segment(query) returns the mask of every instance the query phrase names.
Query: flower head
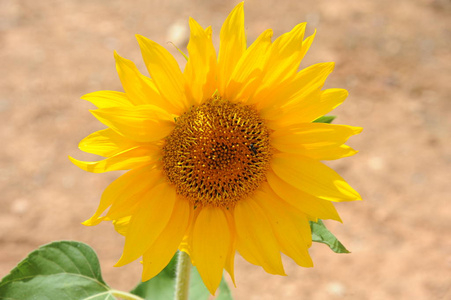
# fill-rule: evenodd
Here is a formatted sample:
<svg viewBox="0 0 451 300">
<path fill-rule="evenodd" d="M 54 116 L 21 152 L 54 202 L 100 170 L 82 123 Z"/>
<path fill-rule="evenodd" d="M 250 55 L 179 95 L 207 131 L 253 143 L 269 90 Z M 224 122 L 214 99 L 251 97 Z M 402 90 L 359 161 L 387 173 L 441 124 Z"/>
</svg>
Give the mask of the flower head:
<svg viewBox="0 0 451 300">
<path fill-rule="evenodd" d="M 299 266 L 313 267 L 308 251 L 311 244 L 310 220 L 325 219 L 341 220 L 331 202 L 359 200 L 360 196 L 335 172 L 320 161 L 351 156 L 357 152 L 344 144 L 349 137 L 360 132 L 362 128 L 312 122 L 342 103 L 348 94 L 344 89 L 321 89 L 333 68 L 333 63 L 320 63 L 299 71 L 299 64 L 312 43 L 314 35 L 304 38 L 305 22 L 272 41 L 272 30 L 266 30 L 250 46 L 246 46 L 242 2 L 229 15 L 221 29 L 218 56 L 213 45 L 211 28 L 204 29 L 193 19 L 189 19 L 190 33 L 187 63 L 183 73 L 174 59 L 165 48 L 142 36 L 137 37 L 150 78 L 141 74 L 133 63 L 115 54 L 117 70 L 125 92 L 99 91 L 82 97 L 98 107 L 92 114 L 109 128 L 90 134 L 80 142 L 80 150 L 107 157 L 98 162 L 84 162 L 71 158 L 72 162 L 86 171 L 95 172 L 129 170 L 104 190 L 98 210 L 84 225 L 95 225 L 103 221 L 113 221 L 117 231 L 125 236 L 124 252 L 116 266 L 121 266 L 143 257 L 143 280 L 147 280 L 158 274 L 167 264 L 178 249 L 188 252 L 208 289 L 213 293 L 219 285 L 224 268 L 233 277 L 234 256 L 237 250 L 248 262 L 261 266 L 269 273 L 284 275 L 281 253 L 291 257 Z"/>
</svg>

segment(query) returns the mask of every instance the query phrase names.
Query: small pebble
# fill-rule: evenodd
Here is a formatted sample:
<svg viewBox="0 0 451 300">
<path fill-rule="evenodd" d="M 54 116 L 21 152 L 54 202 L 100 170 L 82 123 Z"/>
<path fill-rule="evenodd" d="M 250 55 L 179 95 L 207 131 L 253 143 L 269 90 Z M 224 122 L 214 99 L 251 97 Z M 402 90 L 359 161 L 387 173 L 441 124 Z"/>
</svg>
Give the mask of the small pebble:
<svg viewBox="0 0 451 300">
<path fill-rule="evenodd" d="M 179 21 L 172 24 L 169 28 L 167 32 L 167 37 L 168 41 L 173 43 L 176 46 L 180 48 L 185 46 L 188 42 L 189 38 L 189 32 L 185 19 L 183 22 Z"/>
<path fill-rule="evenodd" d="M 25 199 L 19 199 L 12 202 L 11 209 L 12 213 L 18 214 L 22 214 L 26 212 L 28 210 L 29 206 L 29 202 Z"/>
<path fill-rule="evenodd" d="M 368 160 L 368 164 L 371 169 L 375 171 L 379 171 L 384 169 L 385 167 L 385 161 L 380 157 L 372 157 Z"/>
<path fill-rule="evenodd" d="M 330 295 L 339 296 L 341 297 L 345 295 L 345 293 L 346 289 L 344 285 L 338 282 L 332 282 L 328 284 L 326 288 Z"/>
</svg>

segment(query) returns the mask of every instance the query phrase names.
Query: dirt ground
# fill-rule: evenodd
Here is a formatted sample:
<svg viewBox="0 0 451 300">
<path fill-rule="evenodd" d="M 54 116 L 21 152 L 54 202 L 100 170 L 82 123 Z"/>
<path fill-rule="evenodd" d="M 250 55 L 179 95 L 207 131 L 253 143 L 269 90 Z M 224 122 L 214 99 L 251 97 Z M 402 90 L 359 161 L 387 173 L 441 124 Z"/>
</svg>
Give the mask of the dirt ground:
<svg viewBox="0 0 451 300">
<path fill-rule="evenodd" d="M 353 253 L 348 255 L 331 253 L 325 245 L 314 244 L 310 252 L 315 264 L 314 269 L 304 269 L 285 258 L 287 277 L 273 276 L 239 258 L 236 263 L 237 288 L 232 288 L 235 299 L 451 299 L 451 211 L 450 207 L 451 129 L 451 4 L 448 0 L 298 1 L 249 0 L 245 2 L 246 25 L 248 42 L 252 42 L 265 28 L 273 28 L 277 36 L 303 21 L 308 21 L 308 33 L 318 30 L 314 44 L 302 65 L 335 60 L 337 66 L 325 86 L 347 88 L 350 93 L 348 100 L 333 113 L 339 116 L 335 122 L 365 127 L 363 133 L 353 138 L 350 145 L 361 151 L 356 156 L 331 163 L 363 196 L 364 202 L 337 205 L 345 224 L 327 222 L 328 226 Z M 145 70 L 134 34 L 139 33 L 164 45 L 183 63 L 183 59 L 167 41 L 171 41 L 182 48 L 186 46 L 188 17 L 193 16 L 202 26 L 212 25 L 217 45 L 220 26 L 236 2 L 223 0 L 123 1 L 113 0 L 61 1 L 0 0 L 0 52 L 2 71 L 0 82 L 0 136 L 3 145 L 0 150 L 0 279 L 35 247 L 56 240 L 76 240 L 89 243 L 98 253 L 106 282 L 116 289 L 131 289 L 140 278 L 141 266 L 137 262 L 121 268 L 112 268 L 122 250 L 123 238 L 114 232 L 110 223 L 88 228 L 80 225 L 96 208 L 102 191 L 119 173 L 89 174 L 69 163 L 68 154 L 80 159 L 93 158 L 77 149 L 78 141 L 103 126 L 87 111 L 93 106 L 79 99 L 82 94 L 99 90 L 122 90 L 115 68 L 113 50 L 137 63 L 141 71 Z"/>
</svg>

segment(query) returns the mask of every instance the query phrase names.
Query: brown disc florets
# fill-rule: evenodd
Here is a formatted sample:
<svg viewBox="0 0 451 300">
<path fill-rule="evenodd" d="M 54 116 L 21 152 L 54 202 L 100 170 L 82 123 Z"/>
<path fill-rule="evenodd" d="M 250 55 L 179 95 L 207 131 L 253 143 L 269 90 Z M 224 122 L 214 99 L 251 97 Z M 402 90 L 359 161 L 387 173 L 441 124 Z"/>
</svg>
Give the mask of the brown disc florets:
<svg viewBox="0 0 451 300">
<path fill-rule="evenodd" d="M 255 109 L 253 107 L 234 103 L 215 97 L 198 106 L 194 106 L 188 111 L 176 119 L 176 126 L 172 133 L 166 138 L 163 150 L 163 163 L 165 173 L 170 182 L 174 184 L 178 194 L 185 196 L 195 205 L 199 204 L 229 207 L 255 190 L 264 180 L 271 156 L 271 148 L 269 142 L 269 131 Z"/>
</svg>

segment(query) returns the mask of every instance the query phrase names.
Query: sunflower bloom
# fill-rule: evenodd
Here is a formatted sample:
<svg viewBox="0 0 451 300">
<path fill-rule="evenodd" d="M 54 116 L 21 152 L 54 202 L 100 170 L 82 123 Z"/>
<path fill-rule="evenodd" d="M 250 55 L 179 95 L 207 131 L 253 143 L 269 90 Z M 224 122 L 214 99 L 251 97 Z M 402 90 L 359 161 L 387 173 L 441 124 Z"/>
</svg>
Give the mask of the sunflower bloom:
<svg viewBox="0 0 451 300">
<path fill-rule="evenodd" d="M 341 220 L 332 202 L 360 200 L 360 195 L 335 172 L 320 161 L 352 156 L 357 151 L 344 144 L 350 136 L 360 133 L 361 128 L 312 122 L 342 104 L 348 93 L 342 89 L 322 89 L 326 78 L 333 71 L 334 63 L 319 63 L 298 72 L 299 65 L 314 39 L 314 34 L 304 39 L 305 22 L 272 41 L 272 30 L 266 30 L 247 48 L 242 3 L 234 8 L 222 26 L 218 55 L 213 45 L 211 27 L 204 29 L 193 19 L 189 19 L 190 35 L 186 67 L 182 73 L 176 61 L 165 48 L 142 36 L 137 37 L 150 78 L 141 74 L 134 63 L 115 54 L 116 67 L 125 92 L 99 91 L 81 97 L 97 106 L 91 113 L 108 128 L 91 134 L 80 142 L 80 150 L 106 157 L 102 161 L 84 162 L 71 158 L 73 163 L 84 170 L 96 173 L 119 170 L 129 170 L 105 189 L 96 213 L 83 224 L 90 226 L 106 221 L 112 221 L 117 231 L 125 236 L 124 251 L 116 266 L 122 266 L 143 257 L 143 282 L 157 275 L 168 263 L 178 249 L 188 253 L 207 287 L 213 295 L 220 282 L 224 268 L 234 279 L 234 257 L 237 250 L 250 263 L 261 266 L 267 273 L 285 275 L 280 253 L 290 256 L 299 266 L 313 267 L 308 251 L 312 243 L 309 221 L 323 219 Z"/>
</svg>

